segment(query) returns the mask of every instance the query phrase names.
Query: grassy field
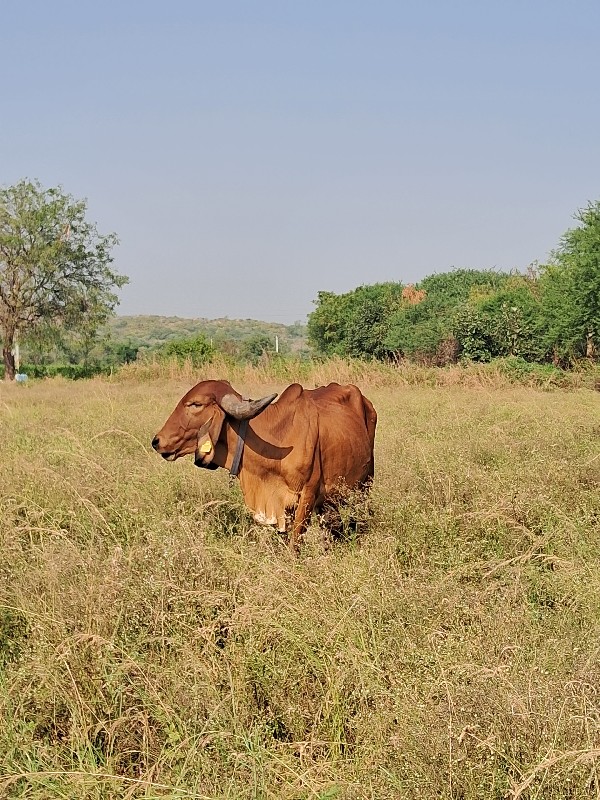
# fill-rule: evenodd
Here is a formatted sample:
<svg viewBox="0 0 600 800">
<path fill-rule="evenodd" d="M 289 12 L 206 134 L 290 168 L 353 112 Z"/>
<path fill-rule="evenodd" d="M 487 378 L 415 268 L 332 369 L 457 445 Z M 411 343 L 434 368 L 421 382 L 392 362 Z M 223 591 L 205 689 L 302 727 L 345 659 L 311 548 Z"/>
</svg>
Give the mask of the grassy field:
<svg viewBox="0 0 600 800">
<path fill-rule="evenodd" d="M 354 511 L 362 517 L 361 533 L 333 542 L 314 520 L 299 560 L 292 559 L 277 533 L 257 526 L 245 515 L 239 489 L 224 472 L 197 471 L 189 459 L 166 464 L 150 448 L 151 438 L 193 380 L 183 372 L 143 381 L 134 371 L 115 380 L 0 385 L 0 548 L 0 798 L 108 800 L 112 798 L 327 799 L 441 798 L 447 800 L 599 798 L 600 794 L 600 394 L 589 389 L 546 391 L 476 378 L 422 386 L 417 379 L 372 377 L 366 368 L 356 379 L 379 411 L 375 482 L 369 509 L 358 499 Z M 235 376 L 235 387 L 253 396 L 284 387 L 279 378 L 249 371 Z M 328 379 L 326 364 L 312 380 Z"/>
</svg>

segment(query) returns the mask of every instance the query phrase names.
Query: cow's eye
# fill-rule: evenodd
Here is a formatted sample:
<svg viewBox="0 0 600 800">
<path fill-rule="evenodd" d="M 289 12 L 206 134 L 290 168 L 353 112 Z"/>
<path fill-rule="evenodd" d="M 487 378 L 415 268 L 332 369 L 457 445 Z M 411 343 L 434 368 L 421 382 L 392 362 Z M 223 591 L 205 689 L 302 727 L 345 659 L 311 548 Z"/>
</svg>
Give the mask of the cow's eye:
<svg viewBox="0 0 600 800">
<path fill-rule="evenodd" d="M 193 401 L 186 404 L 188 408 L 198 409 L 202 408 L 205 404 L 198 402 L 193 402 Z"/>
</svg>

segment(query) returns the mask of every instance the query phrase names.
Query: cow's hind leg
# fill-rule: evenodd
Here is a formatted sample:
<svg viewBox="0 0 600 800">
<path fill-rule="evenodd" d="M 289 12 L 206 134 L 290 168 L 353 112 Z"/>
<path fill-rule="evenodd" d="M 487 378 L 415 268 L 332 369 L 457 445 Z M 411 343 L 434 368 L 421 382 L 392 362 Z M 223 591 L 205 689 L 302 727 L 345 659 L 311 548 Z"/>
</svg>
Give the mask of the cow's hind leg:
<svg viewBox="0 0 600 800">
<path fill-rule="evenodd" d="M 343 489 L 337 494 L 327 499 L 320 510 L 320 516 L 322 524 L 329 532 L 333 540 L 347 540 L 363 534 L 367 530 L 372 513 L 369 500 L 370 478 L 367 478 L 353 490 Z"/>
</svg>

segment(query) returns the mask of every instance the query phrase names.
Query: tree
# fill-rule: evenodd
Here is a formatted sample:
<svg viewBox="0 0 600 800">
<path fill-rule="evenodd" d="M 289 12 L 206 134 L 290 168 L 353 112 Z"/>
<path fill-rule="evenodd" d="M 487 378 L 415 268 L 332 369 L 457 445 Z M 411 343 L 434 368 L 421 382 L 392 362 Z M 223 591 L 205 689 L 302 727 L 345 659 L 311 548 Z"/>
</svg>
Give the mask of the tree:
<svg viewBox="0 0 600 800">
<path fill-rule="evenodd" d="M 15 378 L 14 348 L 17 337 L 34 337 L 41 329 L 58 337 L 65 333 L 80 332 L 86 343 L 112 312 L 118 301 L 114 291 L 128 282 L 128 278 L 111 271 L 111 249 L 118 243 L 115 234 L 100 235 L 94 224 L 86 220 L 86 202 L 64 193 L 60 187 L 45 189 L 37 182 L 23 180 L 13 186 L 0 188 L 0 332 L 6 380 Z"/>
<path fill-rule="evenodd" d="M 544 361 L 546 357 L 546 350 L 540 323 L 540 302 L 536 276 L 530 273 L 529 275 L 512 274 L 505 284 L 487 297 L 479 301 L 476 305 L 484 320 L 486 333 L 490 340 L 492 357 L 518 356 L 529 361 Z"/>
<path fill-rule="evenodd" d="M 352 295 L 348 293 L 340 295 L 327 291 L 319 291 L 315 302 L 316 308 L 308 317 L 308 339 L 309 343 L 319 355 L 346 355 L 345 339 L 346 329 L 352 306 Z"/>
<path fill-rule="evenodd" d="M 431 275 L 403 294 L 403 301 L 390 319 L 385 343 L 389 352 L 428 363 L 445 363 L 455 359 L 462 348 L 466 357 L 490 358 L 489 348 L 481 343 L 483 317 L 474 309 L 477 303 L 499 289 L 509 278 L 509 274 L 488 270 L 460 269 Z M 467 346 L 463 348 L 461 338 L 463 332 L 467 338 Z"/>
<path fill-rule="evenodd" d="M 274 338 L 264 333 L 256 333 L 244 340 L 240 348 L 240 354 L 243 359 L 255 364 L 257 364 L 262 356 L 267 353 L 275 353 L 275 347 Z"/>
<path fill-rule="evenodd" d="M 401 302 L 403 285 L 395 282 L 387 282 L 360 286 L 350 292 L 338 295 L 332 292 L 319 291 L 315 309 L 308 317 L 308 332 L 309 342 L 320 355 L 332 355 L 364 357 L 383 357 L 386 353 L 384 344 L 389 318 Z"/>
<path fill-rule="evenodd" d="M 580 210 L 573 216 L 581 225 L 567 231 L 563 236 L 558 248 L 553 252 L 550 264 L 543 267 L 540 281 L 541 289 L 541 305 L 548 349 L 553 353 L 555 362 L 566 361 L 583 356 L 594 358 L 598 356 L 600 333 L 600 200 Z"/>
<path fill-rule="evenodd" d="M 384 358 L 387 352 L 384 345 L 385 336 L 389 317 L 389 309 L 383 297 L 373 296 L 364 293 L 358 299 L 353 308 L 352 313 L 345 330 L 345 354 L 358 358 Z"/>
<path fill-rule="evenodd" d="M 201 332 L 195 336 L 190 337 L 174 338 L 165 343 L 159 350 L 159 354 L 163 357 L 168 359 L 173 358 L 182 363 L 189 360 L 193 366 L 198 366 L 211 361 L 215 353 L 215 349 L 209 340 Z"/>
</svg>

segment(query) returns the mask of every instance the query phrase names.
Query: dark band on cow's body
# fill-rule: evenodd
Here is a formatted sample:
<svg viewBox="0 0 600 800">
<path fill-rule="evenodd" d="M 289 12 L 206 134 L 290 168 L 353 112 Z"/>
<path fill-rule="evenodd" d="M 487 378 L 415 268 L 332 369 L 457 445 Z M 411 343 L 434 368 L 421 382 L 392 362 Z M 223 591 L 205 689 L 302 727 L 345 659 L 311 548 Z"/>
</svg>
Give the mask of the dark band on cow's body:
<svg viewBox="0 0 600 800">
<path fill-rule="evenodd" d="M 237 477 L 240 468 L 242 455 L 244 447 L 245 439 L 248 427 L 248 418 L 241 421 L 239 428 L 235 452 L 230 472 L 231 477 Z"/>
</svg>

